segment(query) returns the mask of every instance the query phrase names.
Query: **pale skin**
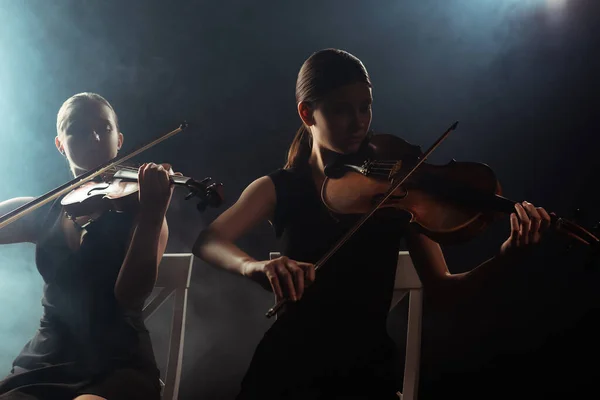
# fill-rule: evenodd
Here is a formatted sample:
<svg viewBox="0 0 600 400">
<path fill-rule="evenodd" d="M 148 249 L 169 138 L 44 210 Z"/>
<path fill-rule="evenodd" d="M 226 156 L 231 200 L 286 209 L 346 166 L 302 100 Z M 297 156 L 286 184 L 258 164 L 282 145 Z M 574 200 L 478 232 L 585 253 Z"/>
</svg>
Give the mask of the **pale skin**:
<svg viewBox="0 0 600 400">
<path fill-rule="evenodd" d="M 130 236 L 129 248 L 119 273 L 114 289 L 115 298 L 124 309 L 140 309 L 155 285 L 159 265 L 166 248 L 169 233 L 166 218 L 166 213 L 170 203 L 173 189 L 169 176 L 175 174 L 169 164 L 146 163 L 139 168 L 139 212 Z M 118 131 L 114 113 L 109 107 L 96 101 L 92 101 L 80 107 L 73 107 L 55 139 L 56 149 L 67 158 L 72 172 L 76 176 L 98 165 L 115 157 L 123 142 L 123 134 Z M 18 243 L 22 242 L 37 243 L 40 233 L 40 223 L 43 219 L 42 208 L 33 211 L 0 230 L 0 244 Z M 63 215 L 62 228 L 68 245 L 74 252 L 81 246 L 83 232 L 67 217 Z M 0 203 L 0 214 L 3 215 L 34 199 L 33 197 L 18 197 Z M 74 400 L 106 400 L 96 395 L 84 394 Z"/>
<path fill-rule="evenodd" d="M 250 278 L 259 283 L 262 287 L 275 293 L 277 302 L 285 296 L 295 302 L 302 298 L 306 287 L 316 278 L 313 264 L 282 257 L 272 260 L 258 260 L 243 251 L 233 243 L 265 220 L 272 221 L 277 199 L 273 182 L 269 177 L 263 176 L 250 184 L 242 193 L 237 202 L 224 212 L 207 228 L 200 234 L 194 246 L 193 253 L 211 264 Z M 482 279 L 491 279 L 503 270 L 507 262 L 518 259 L 525 249 L 540 242 L 544 233 L 550 225 L 550 215 L 542 208 L 527 202 L 515 205 L 515 212 L 510 215 L 511 233 L 500 247 L 499 254 L 467 273 L 455 274 L 450 273 L 440 245 L 409 226 L 405 237 L 410 255 L 424 286 L 436 289 L 429 291 L 437 294 L 442 303 L 448 304 L 447 299 L 468 296 L 470 289 L 476 287 Z M 335 153 L 352 153 L 358 150 L 369 129 L 372 115 L 372 91 L 366 83 L 355 83 L 333 90 L 317 107 L 301 101 L 297 107 L 299 116 L 312 135 L 312 151 L 308 161 L 316 187 L 320 188 L 325 178 L 324 167 Z"/>
</svg>

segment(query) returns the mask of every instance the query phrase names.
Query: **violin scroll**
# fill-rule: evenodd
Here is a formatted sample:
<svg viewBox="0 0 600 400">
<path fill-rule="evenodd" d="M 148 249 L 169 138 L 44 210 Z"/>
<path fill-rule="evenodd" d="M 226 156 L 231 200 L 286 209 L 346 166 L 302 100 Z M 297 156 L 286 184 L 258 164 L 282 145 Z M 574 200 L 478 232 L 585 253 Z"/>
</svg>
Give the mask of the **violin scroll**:
<svg viewBox="0 0 600 400">
<path fill-rule="evenodd" d="M 123 211 L 134 211 L 138 204 L 138 193 L 139 189 L 138 176 L 138 168 L 129 166 L 120 166 L 100 175 L 98 180 L 85 183 L 69 193 L 61 200 L 61 204 L 65 209 L 66 213 L 71 217 L 85 216 L 110 210 Z M 222 183 L 211 182 L 212 178 L 206 178 L 198 182 L 192 178 L 176 174 L 170 177 L 171 183 L 178 186 L 185 187 L 190 191 L 184 199 L 188 200 L 194 197 L 199 199 L 197 209 L 202 212 L 208 207 L 218 207 L 223 203 Z"/>
<path fill-rule="evenodd" d="M 208 177 L 200 181 L 195 180 L 190 178 L 183 184 L 188 188 L 189 192 L 184 199 L 188 200 L 196 196 L 199 200 L 196 208 L 201 212 L 205 211 L 208 206 L 215 208 L 220 206 L 224 202 L 223 189 L 222 191 L 223 184 L 215 182 L 211 183 L 212 178 Z"/>
</svg>

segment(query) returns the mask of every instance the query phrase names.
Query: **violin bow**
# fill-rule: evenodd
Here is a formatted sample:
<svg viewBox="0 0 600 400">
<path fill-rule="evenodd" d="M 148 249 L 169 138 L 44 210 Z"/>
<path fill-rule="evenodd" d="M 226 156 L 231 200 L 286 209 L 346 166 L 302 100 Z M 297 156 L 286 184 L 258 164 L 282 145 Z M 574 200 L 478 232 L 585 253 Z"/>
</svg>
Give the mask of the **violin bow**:
<svg viewBox="0 0 600 400">
<path fill-rule="evenodd" d="M 119 157 L 116 157 L 82 174 L 68 182 L 38 197 L 31 201 L 0 217 L 0 229 L 13 222 L 19 219 L 28 213 L 44 205 L 62 195 L 71 191 L 87 182 L 92 180 L 106 171 L 124 162 L 148 149 L 186 129 L 188 124 L 184 121 L 179 127 L 165 134 L 146 144 L 142 145 Z"/>
<path fill-rule="evenodd" d="M 389 189 L 379 202 L 367 213 L 363 215 L 359 221 L 319 260 L 315 265 L 315 272 L 335 254 L 354 234 L 388 199 L 419 167 L 427 158 L 458 125 L 458 121 L 456 121 L 441 135 L 419 159 L 418 161 L 403 178 L 392 184 Z M 281 308 L 290 300 L 284 297 L 265 313 L 266 318 L 270 318 L 278 313 Z"/>
</svg>

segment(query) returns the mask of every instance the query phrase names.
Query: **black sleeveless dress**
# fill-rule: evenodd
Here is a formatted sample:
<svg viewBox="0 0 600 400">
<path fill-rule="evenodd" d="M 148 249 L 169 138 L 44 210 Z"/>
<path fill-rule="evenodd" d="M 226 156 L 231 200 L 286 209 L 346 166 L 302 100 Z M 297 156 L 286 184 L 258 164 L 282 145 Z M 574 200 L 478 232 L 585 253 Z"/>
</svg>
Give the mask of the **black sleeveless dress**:
<svg viewBox="0 0 600 400">
<path fill-rule="evenodd" d="M 42 227 L 42 233 L 36 245 L 36 265 L 44 281 L 42 304 L 43 312 L 39 329 L 14 361 L 10 375 L 0 382 L 0 399 L 72 399 L 82 393 L 94 394 L 111 399 L 160 399 L 159 375 L 149 334 L 144 324 L 141 310 L 128 311 L 121 308 L 114 297 L 114 285 L 128 248 L 128 242 L 133 224 L 133 216 L 126 213 L 107 212 L 88 226 L 80 248 L 74 252 L 68 246 L 61 225 L 63 211 L 58 199 L 50 208 Z"/>
<path fill-rule="evenodd" d="M 257 348 L 242 384 L 238 399 L 314 399 L 321 398 L 386 399 L 397 399 L 396 392 L 401 384 L 401 371 L 398 367 L 395 346 L 386 330 L 386 321 L 392 296 L 400 241 L 408 220 L 406 215 L 386 215 L 382 209 L 374 214 L 317 273 L 317 280 L 305 293 L 301 301 L 290 305 L 266 333 Z M 310 172 L 307 168 L 303 170 L 277 170 L 269 175 L 275 186 L 277 202 L 273 223 L 277 236 L 283 238 L 283 254 L 294 260 L 314 263 L 319 260 L 358 219 L 356 215 L 332 216 L 321 201 Z"/>
</svg>

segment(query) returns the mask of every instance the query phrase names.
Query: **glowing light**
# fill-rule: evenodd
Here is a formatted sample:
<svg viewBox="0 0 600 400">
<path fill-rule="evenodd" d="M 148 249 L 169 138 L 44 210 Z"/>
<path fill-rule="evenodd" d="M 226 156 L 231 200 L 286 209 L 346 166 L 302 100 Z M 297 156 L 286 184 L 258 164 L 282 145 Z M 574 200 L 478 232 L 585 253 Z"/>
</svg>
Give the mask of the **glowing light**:
<svg viewBox="0 0 600 400">
<path fill-rule="evenodd" d="M 566 16 L 566 12 L 567 0 L 545 0 L 546 10 L 548 21 L 554 24 L 558 24 L 563 22 Z"/>
<path fill-rule="evenodd" d="M 550 12 L 551 11 L 560 11 L 564 10 L 565 6 L 566 6 L 567 0 L 546 0 L 546 4 Z"/>
</svg>

